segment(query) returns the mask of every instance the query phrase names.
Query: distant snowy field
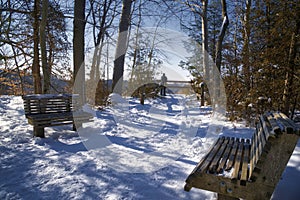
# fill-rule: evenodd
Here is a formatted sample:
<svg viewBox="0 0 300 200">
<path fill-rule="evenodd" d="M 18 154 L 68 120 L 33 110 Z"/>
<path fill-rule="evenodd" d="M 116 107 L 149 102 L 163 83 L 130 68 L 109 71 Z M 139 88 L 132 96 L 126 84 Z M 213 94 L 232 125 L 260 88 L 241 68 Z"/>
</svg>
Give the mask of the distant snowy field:
<svg viewBox="0 0 300 200">
<path fill-rule="evenodd" d="M 185 192 L 183 188 L 186 178 L 207 150 L 214 140 L 214 137 L 206 137 L 208 128 L 212 122 L 210 108 L 199 108 L 197 102 L 179 95 L 172 95 L 160 100 L 145 101 L 145 106 L 140 105 L 134 98 L 124 102 L 124 106 L 110 107 L 102 111 L 95 111 L 95 122 L 84 124 L 85 130 L 79 134 L 71 130 L 71 126 L 63 126 L 46 128 L 46 139 L 32 138 L 32 126 L 28 124 L 24 114 L 22 97 L 10 96 L 0 96 L 0 199 L 103 199 L 108 200 L 155 199 L 166 200 L 175 199 L 198 200 L 215 198 L 214 194 L 210 192 L 193 188 L 190 192 Z M 286 199 L 293 200 L 298 200 L 300 195 L 300 141 L 297 146 L 277 187 L 272 198 L 278 200 Z M 250 137 L 253 130 L 245 127 L 241 124 L 226 122 L 220 134 Z M 83 135 L 85 131 L 88 136 L 89 129 L 97 133 L 92 145 L 100 145 L 105 151 L 89 148 L 90 140 Z M 158 157 L 152 161 L 136 155 L 148 155 L 155 151 Z M 181 133 L 191 134 L 188 143 L 179 141 Z M 163 163 L 167 158 L 167 154 L 171 159 Z M 109 142 L 104 146 L 104 140 Z M 109 151 L 111 154 L 101 154 Z M 99 138 L 105 139 L 99 142 Z M 173 151 L 168 147 L 174 147 Z"/>
</svg>

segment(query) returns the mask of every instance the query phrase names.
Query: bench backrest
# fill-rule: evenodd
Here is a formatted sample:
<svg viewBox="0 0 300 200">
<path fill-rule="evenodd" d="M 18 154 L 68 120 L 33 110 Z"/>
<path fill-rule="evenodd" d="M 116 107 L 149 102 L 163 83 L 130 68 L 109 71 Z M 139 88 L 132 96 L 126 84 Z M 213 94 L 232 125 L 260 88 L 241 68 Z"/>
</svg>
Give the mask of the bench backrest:
<svg viewBox="0 0 300 200">
<path fill-rule="evenodd" d="M 250 162 L 249 173 L 249 179 L 255 180 L 256 177 L 251 174 L 255 172 L 254 168 L 260 168 L 259 161 L 264 162 L 266 155 L 269 151 L 271 147 L 270 140 L 280 137 L 280 135 L 285 134 L 299 134 L 298 130 L 294 123 L 285 115 L 279 112 L 266 112 L 265 114 L 260 116 L 258 122 L 256 126 L 256 130 L 251 140 Z"/>
<path fill-rule="evenodd" d="M 27 95 L 23 96 L 25 115 L 43 114 L 48 113 L 59 113 L 70 112 L 79 107 L 79 103 L 77 100 L 79 96 L 78 95 L 66 94 L 37 94 L 33 95 Z"/>
</svg>

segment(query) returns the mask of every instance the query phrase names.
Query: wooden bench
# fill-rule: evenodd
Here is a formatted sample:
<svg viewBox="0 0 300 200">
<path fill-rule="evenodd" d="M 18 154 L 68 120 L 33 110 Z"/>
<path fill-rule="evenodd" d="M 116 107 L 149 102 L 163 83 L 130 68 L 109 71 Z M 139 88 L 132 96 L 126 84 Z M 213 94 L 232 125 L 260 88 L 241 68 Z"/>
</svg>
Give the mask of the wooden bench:
<svg viewBox="0 0 300 200">
<path fill-rule="evenodd" d="M 269 112 L 260 116 L 256 126 L 256 130 L 251 139 L 232 138 L 226 137 L 220 137 L 211 148 L 210 150 L 202 159 L 191 173 L 186 180 L 185 191 L 190 191 L 192 187 L 212 191 L 218 193 L 218 199 L 236 199 L 240 198 L 257 200 L 270 199 L 277 184 L 280 179 L 282 174 L 297 143 L 299 135 L 299 131 L 293 121 L 288 118 L 283 114 L 278 112 Z"/>
<path fill-rule="evenodd" d="M 83 111 L 80 105 L 79 100 L 79 95 L 65 94 L 37 94 L 35 95 L 27 95 L 23 96 L 25 115 L 28 120 L 29 124 L 33 125 L 34 132 L 34 136 L 41 137 L 45 137 L 44 132 L 45 127 L 57 126 L 69 124 L 73 124 L 73 130 L 75 130 L 82 125 L 82 123 L 86 122 L 92 119 L 93 116 L 89 113 Z"/>
</svg>

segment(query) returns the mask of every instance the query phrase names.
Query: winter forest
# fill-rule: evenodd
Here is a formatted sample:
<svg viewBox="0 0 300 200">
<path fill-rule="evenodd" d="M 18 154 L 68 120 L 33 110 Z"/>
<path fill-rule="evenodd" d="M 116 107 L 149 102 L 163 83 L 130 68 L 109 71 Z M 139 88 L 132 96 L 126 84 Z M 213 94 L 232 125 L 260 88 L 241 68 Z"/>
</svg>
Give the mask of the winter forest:
<svg viewBox="0 0 300 200">
<path fill-rule="evenodd" d="M 116 52 L 106 53 L 105 44 L 116 44 L 117 40 L 111 36 L 118 34 L 118 30 L 127 31 L 132 35 L 138 35 L 138 31 L 144 27 L 161 27 L 183 32 L 203 46 L 220 71 L 226 89 L 228 110 L 234 112 L 240 112 L 251 106 L 250 112 L 258 109 L 260 103 L 265 101 L 269 108 L 282 110 L 286 113 L 291 113 L 299 107 L 299 44 L 299 1 L 293 1 L 186 1 L 112 1 L 108 0 L 100 1 L 54 1 L 48 0 L 26 1 L 11 1 L 1 1 L 1 39 L 0 43 L 1 53 L 1 94 L 11 94 L 20 95 L 30 93 L 62 93 L 69 90 L 72 86 L 72 79 L 83 62 L 85 53 L 93 51 L 94 56 L 100 55 L 102 61 L 106 57 L 114 56 Z M 156 44 L 144 41 L 137 46 L 129 48 L 125 56 L 130 58 L 129 70 L 138 69 L 152 71 L 150 76 L 159 73 L 157 68 L 165 62 L 164 58 L 154 54 L 158 54 Z M 124 70 L 119 63 L 110 63 L 100 62 L 96 60 L 88 66 L 90 75 L 86 87 L 98 87 L 98 99 L 95 103 L 102 102 L 107 92 L 102 81 L 112 79 L 119 79 L 122 75 Z M 203 78 L 198 68 L 203 66 L 203 62 L 197 62 L 191 57 L 176 65 L 190 71 L 192 81 L 196 83 Z M 95 84 L 88 84 L 93 83 L 92 79 L 103 80 Z M 120 17 L 124 15 L 124 20 L 120 22 Z M 140 61 L 143 55 L 147 60 Z M 191 52 L 196 50 L 190 46 Z M 113 77 L 108 74 L 114 72 Z M 197 51 L 192 53 L 197 56 Z M 122 65 L 124 69 L 124 60 Z"/>
<path fill-rule="evenodd" d="M 204 190 L 193 189 L 190 193 L 183 190 L 185 179 L 216 140 L 215 136 L 236 137 L 252 142 L 258 116 L 268 111 L 280 111 L 297 124 L 299 134 L 300 109 L 300 0 L 73 0 L 0 0 L 0 178 L 0 199 L 201 199 L 216 199 L 215 193 Z M 78 94 L 80 104 L 85 112 L 92 113 L 93 120 L 82 124 L 77 130 L 69 124 L 57 127 L 44 124 L 42 138 L 32 136 L 38 136 L 35 122 L 27 119 L 28 108 L 23 106 L 25 96 L 32 94 Z M 297 199 L 300 195 L 298 189 L 300 164 L 299 141 L 288 164 L 273 194 L 271 199 Z M 218 124 L 218 112 L 224 113 L 222 125 Z M 246 153 L 241 153 L 242 158 L 246 159 Z M 181 133 L 188 136 L 182 138 Z"/>
</svg>

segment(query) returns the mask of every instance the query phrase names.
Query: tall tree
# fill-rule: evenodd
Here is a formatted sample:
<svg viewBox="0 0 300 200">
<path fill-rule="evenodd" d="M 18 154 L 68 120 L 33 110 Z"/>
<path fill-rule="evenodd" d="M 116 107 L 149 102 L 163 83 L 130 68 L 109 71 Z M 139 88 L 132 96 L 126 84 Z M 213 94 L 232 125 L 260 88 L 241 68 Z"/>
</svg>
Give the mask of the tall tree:
<svg viewBox="0 0 300 200">
<path fill-rule="evenodd" d="M 123 4 L 121 17 L 119 25 L 119 29 L 117 45 L 115 55 L 114 65 L 113 76 L 113 90 L 115 93 L 122 94 L 124 68 L 125 56 L 127 50 L 128 38 L 128 32 L 130 24 L 131 19 L 130 19 L 132 0 L 123 0 Z"/>
<path fill-rule="evenodd" d="M 200 15 L 202 19 L 202 49 L 203 61 L 204 77 L 204 81 L 207 82 L 208 82 L 210 78 L 209 71 L 210 71 L 209 64 L 208 44 L 208 27 L 207 14 L 208 4 L 208 0 L 202 0 L 202 14 Z"/>
<path fill-rule="evenodd" d="M 42 3 L 42 10 L 40 26 L 40 38 L 41 56 L 42 63 L 43 79 L 43 93 L 45 94 L 50 93 L 50 84 L 51 72 L 50 67 L 47 62 L 47 56 L 46 35 L 46 31 L 48 12 L 48 7 L 49 3 L 48 0 L 43 0 Z"/>
<path fill-rule="evenodd" d="M 221 101 L 221 98 L 223 97 L 220 97 L 221 93 L 221 84 L 222 80 L 221 75 L 222 53 L 222 48 L 223 42 L 227 28 L 229 24 L 229 21 L 227 11 L 227 7 L 226 0 L 221 0 L 222 8 L 222 14 L 223 20 L 217 40 L 216 47 L 216 52 L 215 65 L 216 65 L 213 70 L 215 71 L 214 74 L 215 81 L 214 82 L 215 86 L 214 88 L 215 92 L 214 99 L 212 100 L 216 101 L 217 104 L 222 103 L 222 104 L 225 103 Z"/>
<path fill-rule="evenodd" d="M 39 0 L 35 0 L 34 3 L 34 9 L 33 14 L 34 18 L 33 27 L 33 35 L 34 51 L 34 55 L 32 68 L 34 83 L 34 92 L 37 94 L 41 94 L 42 92 L 41 77 L 40 73 L 39 54 L 39 16 L 40 10 L 39 8 L 40 2 Z"/>
<path fill-rule="evenodd" d="M 106 54 L 106 59 L 108 59 L 108 52 L 104 50 L 105 44 L 108 49 L 108 43 L 104 43 L 110 39 L 110 35 L 113 31 L 109 30 L 113 29 L 112 25 L 116 18 L 119 12 L 117 8 L 120 2 L 113 0 L 106 0 L 99 2 L 93 0 L 89 0 L 89 15 L 87 19 L 91 22 L 90 26 L 92 26 L 92 30 L 94 41 L 94 49 L 92 62 L 89 76 L 86 84 L 89 89 L 87 92 L 87 99 L 90 103 L 98 105 L 105 103 L 105 101 L 109 92 L 107 85 L 104 81 L 105 77 L 105 71 L 107 71 L 104 65 L 105 61 L 106 63 L 105 56 L 102 56 Z M 106 68 L 108 68 L 108 63 L 107 61 Z M 105 79 L 108 80 L 108 75 Z"/>
<path fill-rule="evenodd" d="M 210 75 L 212 70 L 210 66 L 209 65 L 209 50 L 208 19 L 208 7 L 209 1 L 207 0 L 200 0 L 202 1 L 194 0 L 187 0 L 189 1 L 184 1 L 185 5 L 189 8 L 194 17 L 194 21 L 195 25 L 191 24 L 191 28 L 189 28 L 190 33 L 191 32 L 195 32 L 195 28 L 196 29 L 196 33 L 192 34 L 193 38 L 200 43 L 201 43 L 202 50 L 201 55 L 202 55 L 203 77 L 203 81 L 207 84 L 210 80 Z M 205 101 L 201 101 L 201 106 L 203 106 Z M 199 72 L 200 70 L 200 66 L 196 66 Z M 200 39 L 198 39 L 200 34 L 201 35 Z"/>
<path fill-rule="evenodd" d="M 74 82 L 73 89 L 74 87 L 74 92 L 79 94 L 81 97 L 81 104 L 85 103 L 85 76 L 84 55 L 84 49 L 85 41 L 84 43 L 85 23 L 86 25 L 85 18 L 85 7 L 86 1 L 84 0 L 75 0 L 74 7 L 74 11 L 73 32 L 73 53 L 74 71 L 73 80 L 74 78 Z"/>
<path fill-rule="evenodd" d="M 296 23 L 291 35 L 291 40 L 289 49 L 288 60 L 286 70 L 286 75 L 284 88 L 283 97 L 283 107 L 282 109 L 285 114 L 289 116 L 291 109 L 292 101 L 294 96 L 296 96 L 296 99 L 298 94 L 297 94 L 292 90 L 295 89 L 294 84 L 294 77 L 296 73 L 296 59 L 297 53 L 300 49 L 300 9 L 295 13 L 296 19 Z"/>
<path fill-rule="evenodd" d="M 227 7 L 226 0 L 221 0 L 222 8 L 222 13 L 223 21 L 222 25 L 220 29 L 220 32 L 217 39 L 216 48 L 216 56 L 215 60 L 216 66 L 219 71 L 221 70 L 222 56 L 222 45 L 229 22 L 227 11 Z"/>
<path fill-rule="evenodd" d="M 243 64 L 243 72 L 245 85 L 246 93 L 249 93 L 251 86 L 251 82 L 250 77 L 251 73 L 250 68 L 250 38 L 251 28 L 250 23 L 251 5 L 252 1 L 250 0 L 246 0 L 246 8 L 244 16 L 242 21 L 243 23 L 243 50 L 242 54 Z"/>
</svg>

